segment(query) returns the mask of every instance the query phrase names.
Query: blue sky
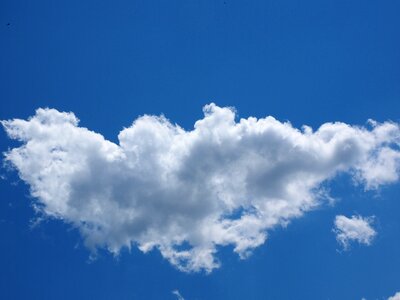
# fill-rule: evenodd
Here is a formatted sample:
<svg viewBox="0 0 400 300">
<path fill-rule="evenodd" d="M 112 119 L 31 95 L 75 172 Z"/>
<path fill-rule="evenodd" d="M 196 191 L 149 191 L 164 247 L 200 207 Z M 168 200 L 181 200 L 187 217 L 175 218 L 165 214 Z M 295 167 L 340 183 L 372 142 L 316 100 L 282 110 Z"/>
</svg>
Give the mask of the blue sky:
<svg viewBox="0 0 400 300">
<path fill-rule="evenodd" d="M 111 2 L 83 1 L 2 1 L 0 5 L 0 100 L 0 120 L 27 119 L 37 108 L 46 107 L 74 113 L 80 120 L 80 125 L 103 135 L 107 140 L 118 143 L 118 133 L 143 114 L 163 115 L 189 132 L 196 121 L 203 118 L 202 107 L 213 101 L 220 107 L 235 107 L 239 118 L 274 116 L 280 122 L 290 121 L 297 129 L 306 124 L 316 129 L 324 123 L 337 121 L 365 126 L 368 119 L 399 122 L 400 102 L 400 4 L 396 1 L 240 1 L 115 1 Z M 144 254 L 134 247 L 129 251 L 123 248 L 117 259 L 101 246 L 96 260 L 90 261 L 90 254 L 78 229 L 56 218 L 46 218 L 32 228 L 35 217 L 29 187 L 15 172 L 2 168 L 0 184 L 0 229 L 2 240 L 0 251 L 0 299 L 177 299 L 171 292 L 177 289 L 185 299 L 362 299 L 386 299 L 400 290 L 400 223 L 398 215 L 400 209 L 398 180 L 365 192 L 365 185 L 356 185 L 350 173 L 341 174 L 323 184 L 336 201 L 333 206 L 325 202 L 298 218 L 291 219 L 287 227 L 277 226 L 268 230 L 268 240 L 256 248 L 248 259 L 241 260 L 230 245 L 218 246 L 217 256 L 222 265 L 208 274 L 204 272 L 185 273 L 172 266 L 156 249 Z M 353 243 L 348 251 L 344 251 L 332 231 L 336 215 L 374 217 L 372 225 L 377 234 L 370 245 Z M 22 144 L 8 138 L 3 129 L 0 134 L 0 151 L 4 152 Z"/>
</svg>

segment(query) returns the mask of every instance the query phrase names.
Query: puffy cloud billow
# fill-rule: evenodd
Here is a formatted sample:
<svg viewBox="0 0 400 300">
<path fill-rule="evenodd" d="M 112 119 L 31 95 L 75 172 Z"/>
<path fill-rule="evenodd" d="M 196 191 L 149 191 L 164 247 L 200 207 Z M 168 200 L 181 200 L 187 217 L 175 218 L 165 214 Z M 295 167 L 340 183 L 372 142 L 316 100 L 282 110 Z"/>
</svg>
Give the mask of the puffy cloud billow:
<svg viewBox="0 0 400 300">
<path fill-rule="evenodd" d="M 336 238 L 338 242 L 342 245 L 344 249 L 348 249 L 351 242 L 357 242 L 366 245 L 370 245 L 372 241 L 376 235 L 376 231 L 372 228 L 371 224 L 373 221 L 373 217 L 363 217 L 354 215 L 351 218 L 341 215 L 336 216 L 334 224 L 335 224 L 334 231 L 336 234 Z"/>
<path fill-rule="evenodd" d="M 271 117 L 259 119 L 252 117 L 235 122 L 235 110 L 210 104 L 204 107 L 204 118 L 196 122 L 193 130 L 187 131 L 163 117 L 145 115 L 135 120 L 131 126 L 118 134 L 119 144 L 105 140 L 103 136 L 78 125 L 78 120 L 73 113 L 60 112 L 53 109 L 38 109 L 35 115 L 27 120 L 15 119 L 1 122 L 9 137 L 20 141 L 22 145 L 5 153 L 5 160 L 18 170 L 20 178 L 29 185 L 31 194 L 35 199 L 35 207 L 44 215 L 64 221 L 79 229 L 87 246 L 94 251 L 99 248 L 105 248 L 116 254 L 124 247 L 137 247 L 144 252 L 156 249 L 175 266 L 184 271 L 210 271 L 220 265 L 216 255 L 219 246 L 231 245 L 240 258 L 246 258 L 254 249 L 266 242 L 268 231 L 277 226 L 283 226 L 318 205 L 325 193 L 320 185 L 342 172 L 347 172 L 367 189 L 373 189 L 398 180 L 400 161 L 400 129 L 398 124 L 390 122 L 378 123 L 371 121 L 367 127 L 352 126 L 342 123 L 325 123 L 315 132 L 305 125 L 300 131 L 287 122 L 283 123 Z"/>
</svg>

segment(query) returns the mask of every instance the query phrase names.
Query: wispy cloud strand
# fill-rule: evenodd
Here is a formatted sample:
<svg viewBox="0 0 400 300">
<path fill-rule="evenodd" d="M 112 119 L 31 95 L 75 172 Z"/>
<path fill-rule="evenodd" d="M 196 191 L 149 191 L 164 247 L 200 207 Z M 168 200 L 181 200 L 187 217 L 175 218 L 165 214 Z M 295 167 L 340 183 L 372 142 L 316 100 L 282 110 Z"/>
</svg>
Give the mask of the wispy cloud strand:
<svg viewBox="0 0 400 300">
<path fill-rule="evenodd" d="M 179 290 L 173 290 L 172 293 L 174 295 L 177 297 L 177 300 L 184 300 L 183 296 L 180 294 Z"/>
</svg>

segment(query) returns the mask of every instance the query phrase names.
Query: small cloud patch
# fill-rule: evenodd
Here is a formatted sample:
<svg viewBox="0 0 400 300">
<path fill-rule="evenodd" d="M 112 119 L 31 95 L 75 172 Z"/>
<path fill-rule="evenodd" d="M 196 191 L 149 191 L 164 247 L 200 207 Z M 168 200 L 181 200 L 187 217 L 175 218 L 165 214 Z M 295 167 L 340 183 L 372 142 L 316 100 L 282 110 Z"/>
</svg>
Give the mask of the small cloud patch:
<svg viewBox="0 0 400 300">
<path fill-rule="evenodd" d="M 396 294 L 388 298 L 388 300 L 400 300 L 400 292 L 397 292 Z"/>
<path fill-rule="evenodd" d="M 177 300 L 184 300 L 183 296 L 180 294 L 179 290 L 173 290 L 172 293 L 174 295 L 177 297 Z"/>
<path fill-rule="evenodd" d="M 349 249 L 351 243 L 355 242 L 366 245 L 370 245 L 377 233 L 372 227 L 373 217 L 363 217 L 355 215 L 349 218 L 342 215 L 337 215 L 334 222 L 334 227 L 333 231 L 335 232 L 337 241 L 342 245 L 345 250 Z"/>
</svg>

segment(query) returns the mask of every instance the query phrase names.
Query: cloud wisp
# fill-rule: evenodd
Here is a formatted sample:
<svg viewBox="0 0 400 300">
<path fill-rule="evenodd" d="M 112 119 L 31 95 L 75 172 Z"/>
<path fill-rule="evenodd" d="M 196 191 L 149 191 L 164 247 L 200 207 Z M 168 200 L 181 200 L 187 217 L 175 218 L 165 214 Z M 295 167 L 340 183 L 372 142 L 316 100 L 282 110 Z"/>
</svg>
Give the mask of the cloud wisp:
<svg viewBox="0 0 400 300">
<path fill-rule="evenodd" d="M 101 246 L 116 254 L 124 247 L 138 247 L 143 253 L 157 248 L 170 263 L 184 271 L 210 271 L 220 265 L 216 255 L 219 246 L 232 245 L 239 256 L 244 259 L 257 247 L 266 242 L 268 231 L 277 226 L 284 226 L 293 219 L 316 207 L 324 196 L 321 184 L 346 171 L 367 189 L 375 189 L 381 185 L 397 181 L 399 177 L 400 153 L 400 129 L 398 124 L 390 122 L 378 123 L 371 121 L 367 127 L 352 126 L 342 123 L 325 123 L 315 132 L 305 125 L 300 131 L 287 122 L 283 123 L 271 117 L 257 119 L 253 117 L 236 121 L 234 109 L 209 104 L 204 107 L 204 117 L 196 122 L 193 130 L 187 131 L 163 117 L 145 115 L 135 120 L 131 126 L 122 130 L 118 136 L 119 144 L 105 140 L 103 136 L 79 125 L 75 114 L 49 109 L 38 109 L 35 115 L 27 120 L 15 119 L 1 122 L 9 137 L 20 141 L 22 145 L 5 153 L 5 160 L 17 170 L 21 179 L 29 185 L 31 194 L 35 199 L 35 208 L 45 216 L 57 218 L 79 229 L 86 246 L 94 251 Z"/>
<path fill-rule="evenodd" d="M 180 292 L 178 291 L 180 290 L 174 290 L 173 289 L 172 294 L 176 296 L 177 300 L 184 300 L 184 299 Z"/>
<path fill-rule="evenodd" d="M 377 233 L 372 227 L 373 217 L 363 217 L 355 215 L 349 218 L 342 215 L 338 215 L 335 219 L 333 232 L 335 232 L 337 241 L 342 245 L 345 250 L 349 249 L 349 247 L 352 242 L 357 242 L 366 245 L 370 245 Z"/>
</svg>

